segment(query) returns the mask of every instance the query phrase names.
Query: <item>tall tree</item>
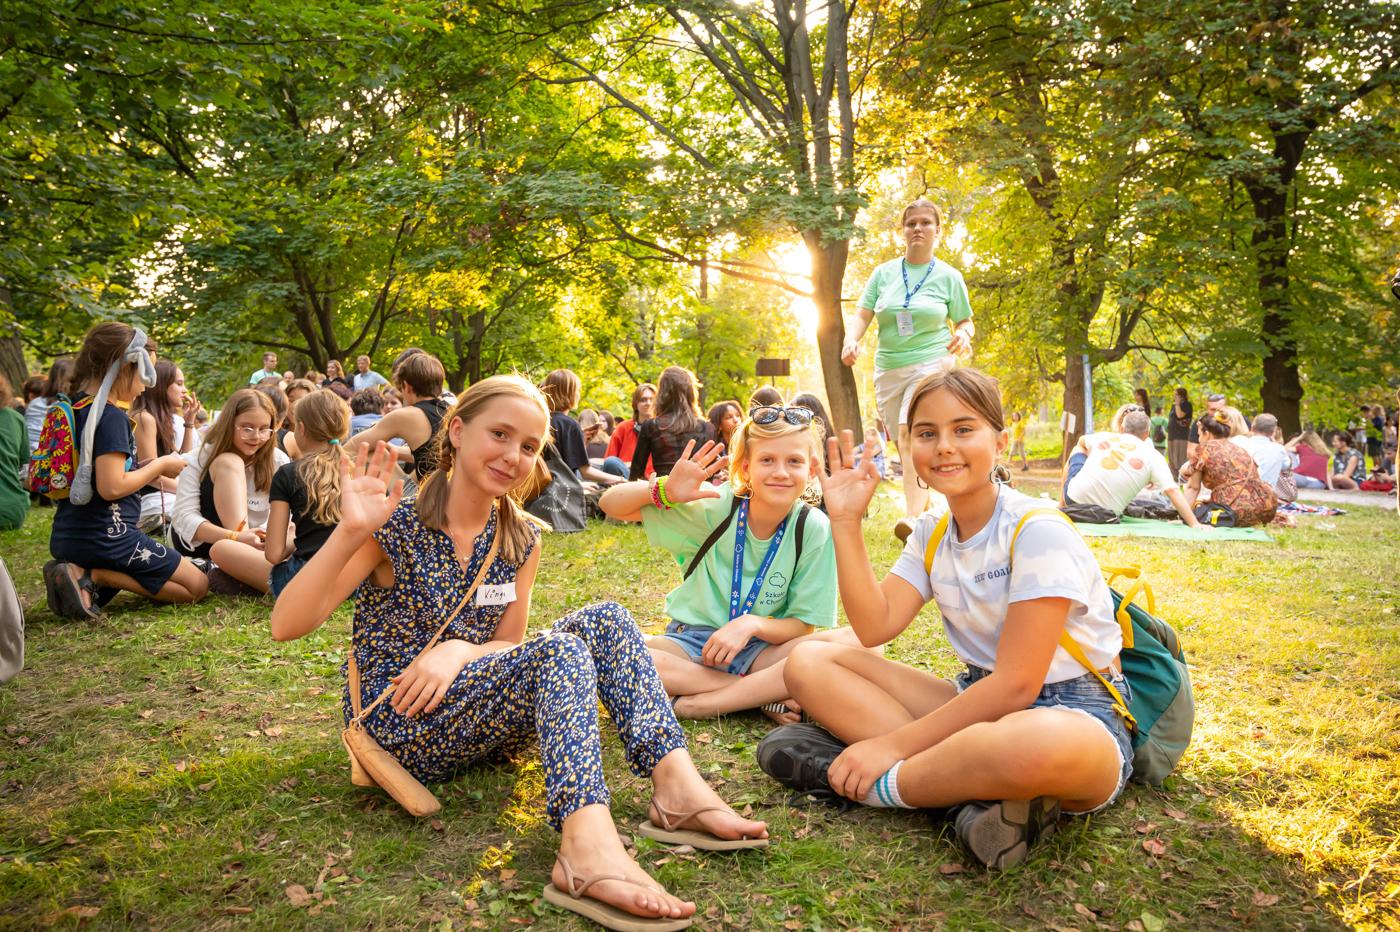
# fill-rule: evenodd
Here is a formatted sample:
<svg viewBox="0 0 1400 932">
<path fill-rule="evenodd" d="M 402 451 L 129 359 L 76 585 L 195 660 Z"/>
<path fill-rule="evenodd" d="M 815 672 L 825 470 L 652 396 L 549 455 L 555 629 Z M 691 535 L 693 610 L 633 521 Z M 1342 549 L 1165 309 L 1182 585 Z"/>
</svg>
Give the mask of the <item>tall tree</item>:
<svg viewBox="0 0 1400 932">
<path fill-rule="evenodd" d="M 853 5 L 837 0 L 811 7 L 805 0 L 769 0 L 749 5 L 709 0 L 682 5 L 627 5 L 600 24 L 589 18 L 582 38 L 572 43 L 555 38 L 547 42 L 560 68 L 556 81 L 588 81 L 600 91 L 602 107 L 623 109 L 647 126 L 664 156 L 662 168 L 651 180 L 660 188 L 688 177 L 702 205 L 652 241 L 676 259 L 743 278 L 782 285 L 780 278 L 709 253 L 709 244 L 740 227 L 772 230 L 780 225 L 799 232 L 812 260 L 812 298 L 819 312 L 818 345 L 832 417 L 841 428 L 859 426 L 859 407 L 852 371 L 839 361 L 844 332 L 840 293 L 860 198 L 857 153 L 858 97 L 873 53 L 868 43 L 851 47 Z M 570 4 L 557 14 L 577 15 Z M 696 239 L 700 251 L 688 251 Z"/>
<path fill-rule="evenodd" d="M 1184 132 L 1212 164 L 1212 173 L 1242 187 L 1252 214 L 1250 249 L 1265 349 L 1260 402 L 1278 416 L 1286 432 L 1299 428 L 1303 393 L 1299 356 L 1311 320 L 1301 311 L 1293 265 L 1300 236 L 1299 223 L 1309 196 L 1349 162 L 1396 159 L 1400 114 L 1393 92 L 1400 83 L 1400 7 L 1370 0 L 1230 0 L 1196 6 L 1149 4 L 1136 10 L 1150 43 L 1171 54 L 1156 54 L 1157 75 Z M 1314 184 L 1305 185 L 1311 165 Z"/>
</svg>

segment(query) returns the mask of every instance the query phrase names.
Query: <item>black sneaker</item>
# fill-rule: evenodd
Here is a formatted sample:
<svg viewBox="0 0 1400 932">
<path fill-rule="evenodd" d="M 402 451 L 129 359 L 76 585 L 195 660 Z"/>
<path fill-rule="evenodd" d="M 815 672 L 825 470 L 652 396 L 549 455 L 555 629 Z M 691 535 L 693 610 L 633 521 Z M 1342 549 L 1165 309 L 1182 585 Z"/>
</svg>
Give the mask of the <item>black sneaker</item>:
<svg viewBox="0 0 1400 932">
<path fill-rule="evenodd" d="M 760 743 L 757 750 L 758 765 L 767 774 L 784 785 L 803 793 L 824 796 L 835 796 L 828 781 L 828 771 L 833 761 L 848 747 L 829 732 L 819 726 L 805 723 L 796 723 L 779 727 L 770 732 Z"/>
<path fill-rule="evenodd" d="M 1050 836 L 1055 830 L 1060 813 L 1059 800 L 1048 797 L 1039 797 L 1032 800 L 1011 800 L 992 803 L 974 802 L 961 806 L 953 820 L 957 836 L 979 861 L 991 870 L 1003 870 L 1023 861 L 1034 844 L 1039 840 Z"/>
</svg>

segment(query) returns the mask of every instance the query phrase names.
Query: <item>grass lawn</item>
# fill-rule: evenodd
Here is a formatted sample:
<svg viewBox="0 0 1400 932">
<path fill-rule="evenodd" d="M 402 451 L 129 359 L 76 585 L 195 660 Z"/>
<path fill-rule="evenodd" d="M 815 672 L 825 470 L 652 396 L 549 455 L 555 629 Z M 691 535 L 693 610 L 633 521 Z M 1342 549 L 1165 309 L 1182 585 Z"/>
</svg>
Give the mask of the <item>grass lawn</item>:
<svg viewBox="0 0 1400 932">
<path fill-rule="evenodd" d="M 1197 735 L 1181 770 L 1161 792 L 1134 784 L 1107 814 L 1069 822 L 1018 869 L 991 876 L 968 862 L 950 835 L 915 815 L 794 808 L 753 762 L 766 722 L 753 714 L 686 725 L 699 766 L 734 804 L 768 820 L 776 843 L 767 851 L 734 855 L 675 853 L 637 836 L 638 856 L 665 884 L 699 902 L 699 927 L 712 929 L 1069 928 L 1400 928 L 1400 523 L 1391 512 L 1361 508 L 1276 533 L 1276 543 L 1205 543 L 1113 538 L 1090 541 L 1102 563 L 1140 563 L 1156 589 L 1159 613 L 1180 628 L 1192 665 L 1198 705 Z M 44 608 L 41 577 L 50 512 L 35 511 L 23 531 L 0 534 L 0 548 L 28 607 L 28 666 L 0 694 L 0 927 L 313 928 L 586 928 L 540 900 L 556 839 L 543 820 L 542 775 L 535 759 L 477 769 L 439 791 L 445 809 L 437 819 L 415 822 L 381 795 L 352 788 L 339 740 L 339 664 L 348 640 L 348 606 L 312 637 L 286 645 L 267 638 L 268 602 L 211 599 L 194 607 L 157 607 L 123 596 L 105 624 L 58 621 Z M 596 525 L 580 535 L 549 538 L 535 601 L 536 626 L 589 601 L 615 597 L 652 631 L 660 627 L 663 595 L 679 576 L 636 527 Z M 928 611 L 890 649 L 891 656 L 946 674 L 958 666 Z M 647 785 L 629 775 L 614 735 L 605 742 L 618 823 L 629 827 L 644 818 Z M 896 488 L 885 487 L 868 535 L 877 567 L 892 563 Z"/>
</svg>

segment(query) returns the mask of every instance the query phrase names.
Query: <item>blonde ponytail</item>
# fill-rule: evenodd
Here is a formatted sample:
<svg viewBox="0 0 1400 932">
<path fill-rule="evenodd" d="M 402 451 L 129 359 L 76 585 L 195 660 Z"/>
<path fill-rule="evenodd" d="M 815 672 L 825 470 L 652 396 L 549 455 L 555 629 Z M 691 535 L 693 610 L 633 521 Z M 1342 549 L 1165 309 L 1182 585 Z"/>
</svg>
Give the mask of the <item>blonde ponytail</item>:
<svg viewBox="0 0 1400 932">
<path fill-rule="evenodd" d="M 340 443 L 348 437 L 350 426 L 350 409 L 340 397 L 328 389 L 319 389 L 298 400 L 294 409 L 295 422 L 309 441 L 328 444 L 326 449 L 304 456 L 297 460 L 295 468 L 306 495 L 309 518 L 324 526 L 337 525 L 341 519 L 341 452 Z"/>
</svg>

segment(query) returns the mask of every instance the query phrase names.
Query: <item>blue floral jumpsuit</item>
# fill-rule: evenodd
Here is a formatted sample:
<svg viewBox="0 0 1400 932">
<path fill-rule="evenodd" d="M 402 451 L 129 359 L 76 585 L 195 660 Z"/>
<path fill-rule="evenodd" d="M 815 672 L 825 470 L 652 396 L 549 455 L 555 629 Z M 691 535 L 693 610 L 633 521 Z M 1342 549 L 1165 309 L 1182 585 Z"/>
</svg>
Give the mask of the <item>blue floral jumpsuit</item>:
<svg viewBox="0 0 1400 932">
<path fill-rule="evenodd" d="M 548 819 L 557 830 L 566 816 L 586 805 L 611 801 L 603 776 L 598 717 L 599 698 L 618 729 L 632 772 L 646 778 L 664 755 L 686 744 L 636 622 L 624 607 L 608 601 L 577 610 L 521 644 L 468 663 L 434 711 L 409 719 L 383 702 L 364 722 L 369 733 L 410 772 L 425 783 L 447 781 L 476 761 L 521 749 L 538 737 L 545 777 Z M 494 511 L 464 568 L 448 534 L 422 525 L 411 501 L 403 501 L 375 537 L 393 565 L 394 585 L 386 590 L 366 581 L 359 589 L 354 613 L 353 648 L 360 673 L 363 706 L 369 705 L 418 654 L 459 601 L 481 567 L 497 525 Z M 472 599 L 442 636 L 479 644 L 491 641 L 506 605 L 480 606 Z M 498 554 L 482 586 L 513 582 L 519 568 Z M 347 722 L 351 716 L 348 684 L 342 703 Z"/>
</svg>

